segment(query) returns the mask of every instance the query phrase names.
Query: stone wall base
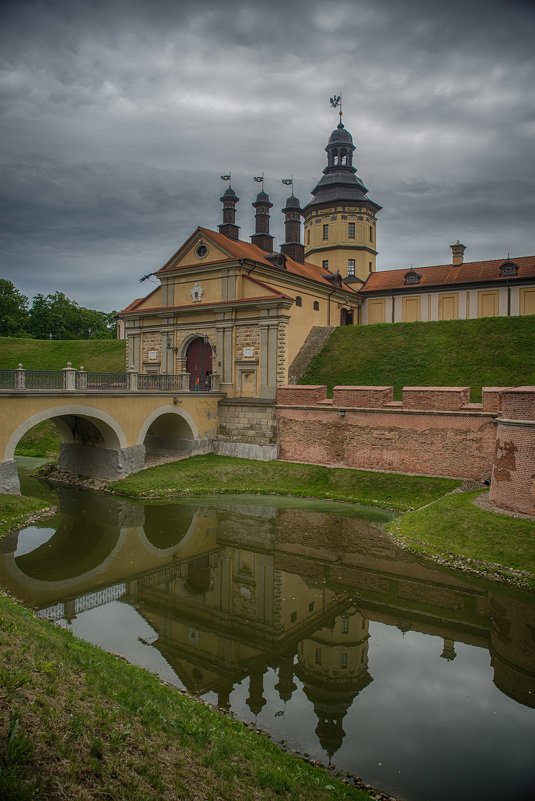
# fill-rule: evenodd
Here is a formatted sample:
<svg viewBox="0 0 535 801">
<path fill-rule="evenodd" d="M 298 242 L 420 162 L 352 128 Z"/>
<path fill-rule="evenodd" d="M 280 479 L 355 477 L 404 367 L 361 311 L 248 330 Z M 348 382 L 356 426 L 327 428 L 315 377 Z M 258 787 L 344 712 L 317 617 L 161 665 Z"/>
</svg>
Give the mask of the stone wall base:
<svg viewBox="0 0 535 801">
<path fill-rule="evenodd" d="M 62 443 L 58 463 L 58 468 L 72 473 L 110 480 L 116 480 L 143 469 L 145 457 L 145 447 L 140 445 L 119 450 L 114 450 L 88 446 Z"/>
<path fill-rule="evenodd" d="M 20 495 L 20 485 L 18 475 L 16 462 L 14 460 L 11 460 L 0 463 L 0 494 L 15 494 Z"/>
<path fill-rule="evenodd" d="M 250 459 L 264 461 L 270 461 L 278 459 L 279 455 L 279 445 L 262 445 L 244 442 L 213 440 L 213 452 L 218 455 Z"/>
</svg>

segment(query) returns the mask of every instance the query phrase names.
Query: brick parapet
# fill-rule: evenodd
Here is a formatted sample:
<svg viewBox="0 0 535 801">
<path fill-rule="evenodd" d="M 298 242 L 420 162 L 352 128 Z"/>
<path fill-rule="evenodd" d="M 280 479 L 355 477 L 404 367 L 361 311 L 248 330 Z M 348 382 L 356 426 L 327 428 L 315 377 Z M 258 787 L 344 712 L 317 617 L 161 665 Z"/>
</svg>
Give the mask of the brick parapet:
<svg viewBox="0 0 535 801">
<path fill-rule="evenodd" d="M 453 411 L 460 410 L 465 405 L 469 403 L 470 387 L 403 387 L 402 393 L 403 401 L 403 408 L 408 409 L 423 409 Z"/>
<path fill-rule="evenodd" d="M 388 403 L 393 401 L 393 386 L 336 386 L 333 390 L 333 405 L 345 407 L 372 408 L 382 408 Z"/>
<path fill-rule="evenodd" d="M 327 399 L 327 385 L 283 385 L 277 388 L 276 399 L 277 404 L 290 405 L 305 405 L 310 406 Z"/>
<path fill-rule="evenodd" d="M 518 420 L 535 421 L 535 386 L 522 386 L 503 390 L 501 394 L 502 399 L 501 406 L 501 417 L 508 420 Z"/>
<path fill-rule="evenodd" d="M 482 405 L 484 411 L 500 413 L 502 409 L 502 393 L 506 390 L 511 389 L 508 387 L 482 387 Z"/>
</svg>

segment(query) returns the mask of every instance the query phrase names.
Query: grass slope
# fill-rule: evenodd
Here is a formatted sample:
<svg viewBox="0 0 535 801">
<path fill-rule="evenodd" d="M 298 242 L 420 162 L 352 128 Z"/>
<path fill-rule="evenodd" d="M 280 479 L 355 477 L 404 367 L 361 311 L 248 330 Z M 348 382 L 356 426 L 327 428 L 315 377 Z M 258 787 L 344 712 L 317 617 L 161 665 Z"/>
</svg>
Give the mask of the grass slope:
<svg viewBox="0 0 535 801">
<path fill-rule="evenodd" d="M 402 511 L 421 506 L 432 501 L 458 486 L 460 482 L 454 479 L 412 476 L 273 461 L 265 462 L 209 454 L 153 467 L 131 475 L 110 485 L 110 490 L 133 497 L 162 497 L 219 493 L 253 493 L 289 495 L 300 497 L 328 498 L 334 500 L 387 508 Z"/>
<path fill-rule="evenodd" d="M 312 360 L 300 384 L 327 384 L 330 392 L 335 385 L 394 385 L 394 399 L 401 400 L 402 386 L 471 386 L 471 401 L 480 401 L 482 386 L 504 386 L 535 385 L 535 316 L 505 318 L 388 324 L 355 327 L 347 326 L 336 329 L 321 352 Z"/>
<path fill-rule="evenodd" d="M 0 493 L 0 538 L 11 529 L 24 524 L 29 515 L 49 507 L 48 503 L 41 499 Z"/>
<path fill-rule="evenodd" d="M 0 798 L 5 801 L 50 801 L 106 799 L 121 801 L 318 801 L 361 801 L 370 797 L 362 791 L 338 781 L 320 769 L 279 750 L 269 739 L 166 686 L 156 677 L 74 637 L 70 633 L 38 619 L 16 603 L 0 594 Z"/>
<path fill-rule="evenodd" d="M 482 492 L 477 491 L 466 493 L 452 493 L 422 509 L 408 513 L 388 524 L 387 529 L 398 541 L 412 549 L 425 555 L 435 555 L 444 558 L 447 563 L 459 556 L 464 560 L 474 560 L 531 573 L 530 585 L 535 586 L 535 520 L 516 519 L 507 515 L 484 510 L 475 505 L 474 501 Z"/>
<path fill-rule="evenodd" d="M 55 341 L 0 337 L 0 369 L 15 369 L 20 362 L 25 369 L 46 370 L 59 370 L 65 367 L 68 361 L 77 369 L 81 366 L 88 370 L 103 372 L 124 372 L 126 368 L 125 341 L 108 339 L 98 340 L 59 340 Z"/>
</svg>

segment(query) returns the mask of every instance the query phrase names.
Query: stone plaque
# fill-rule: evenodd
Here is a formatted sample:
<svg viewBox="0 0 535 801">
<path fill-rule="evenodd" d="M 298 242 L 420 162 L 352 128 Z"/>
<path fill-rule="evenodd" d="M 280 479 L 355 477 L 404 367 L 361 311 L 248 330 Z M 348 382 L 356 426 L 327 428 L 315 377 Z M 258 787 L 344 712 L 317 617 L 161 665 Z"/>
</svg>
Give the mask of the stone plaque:
<svg viewBox="0 0 535 801">
<path fill-rule="evenodd" d="M 246 358 L 252 358 L 254 355 L 254 348 L 252 347 L 244 347 L 243 350 L 243 357 Z"/>
</svg>

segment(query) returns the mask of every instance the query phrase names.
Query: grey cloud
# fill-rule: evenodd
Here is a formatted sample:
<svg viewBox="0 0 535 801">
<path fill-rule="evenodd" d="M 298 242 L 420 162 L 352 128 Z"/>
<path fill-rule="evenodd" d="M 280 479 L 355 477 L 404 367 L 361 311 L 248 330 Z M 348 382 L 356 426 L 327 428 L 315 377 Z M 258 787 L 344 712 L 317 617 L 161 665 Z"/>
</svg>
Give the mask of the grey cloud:
<svg viewBox="0 0 535 801">
<path fill-rule="evenodd" d="M 16 271 L 20 283 L 79 293 L 78 302 L 96 290 L 88 275 L 102 275 L 103 306 L 124 306 L 130 299 L 132 269 L 142 274 L 159 266 L 198 223 L 214 228 L 219 222 L 220 173 L 230 170 L 240 198 L 239 220 L 245 240 L 252 231 L 253 175 L 263 171 L 273 203 L 273 233 L 282 241 L 283 177 L 294 174 L 296 192 L 305 204 L 326 160 L 323 148 L 338 116 L 328 105 L 328 96 L 341 90 L 344 98 L 344 121 L 356 140 L 358 169 L 374 200 L 385 206 L 379 222 L 379 265 L 386 267 L 445 262 L 449 237 L 465 239 L 473 259 L 494 257 L 506 247 L 518 255 L 532 253 L 535 109 L 535 63 L 531 38 L 535 9 L 529 2 L 503 2 L 430 4 L 427 0 L 321 3 L 315 0 L 272 1 L 269 6 L 235 0 L 198 2 L 126 0 L 19 0 L 3 4 L 0 84 L 3 172 L 2 275 Z"/>
</svg>

